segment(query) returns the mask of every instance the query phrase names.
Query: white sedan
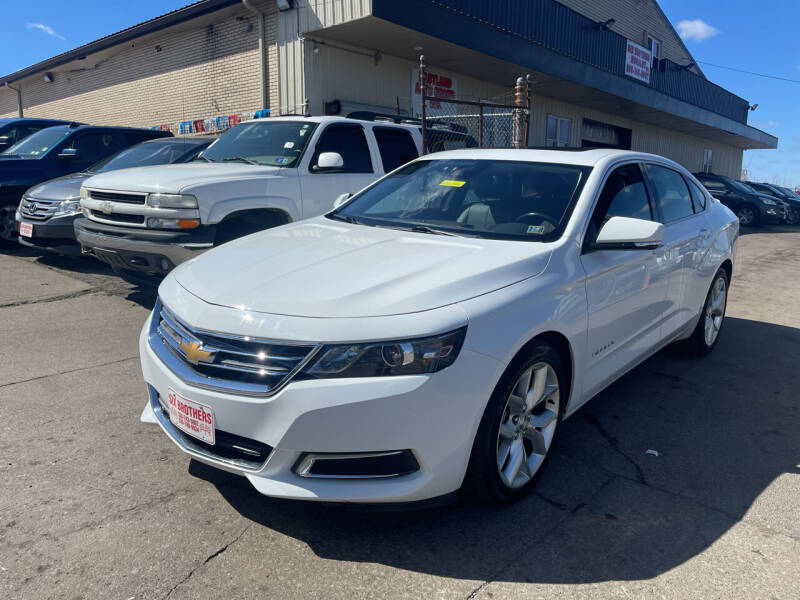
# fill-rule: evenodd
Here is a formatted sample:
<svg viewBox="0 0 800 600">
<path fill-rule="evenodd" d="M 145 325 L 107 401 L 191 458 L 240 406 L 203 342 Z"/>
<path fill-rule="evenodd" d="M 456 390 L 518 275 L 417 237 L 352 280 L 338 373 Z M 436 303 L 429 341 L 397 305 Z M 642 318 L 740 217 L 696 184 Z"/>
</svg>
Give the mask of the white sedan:
<svg viewBox="0 0 800 600">
<path fill-rule="evenodd" d="M 158 303 L 141 333 L 140 352 L 149 398 L 141 420 L 158 424 L 179 448 L 199 461 L 243 475 L 264 495 L 288 498 L 345 502 L 406 502 L 432 499 L 463 490 L 488 501 L 510 502 L 528 491 L 544 468 L 563 420 L 620 376 L 668 344 L 681 340 L 698 356 L 712 351 L 722 328 L 738 233 L 738 220 L 678 164 L 655 155 L 615 150 L 462 150 L 429 155 L 409 163 L 346 200 L 325 216 L 264 231 L 226 244 L 178 267 L 161 284 Z"/>
</svg>

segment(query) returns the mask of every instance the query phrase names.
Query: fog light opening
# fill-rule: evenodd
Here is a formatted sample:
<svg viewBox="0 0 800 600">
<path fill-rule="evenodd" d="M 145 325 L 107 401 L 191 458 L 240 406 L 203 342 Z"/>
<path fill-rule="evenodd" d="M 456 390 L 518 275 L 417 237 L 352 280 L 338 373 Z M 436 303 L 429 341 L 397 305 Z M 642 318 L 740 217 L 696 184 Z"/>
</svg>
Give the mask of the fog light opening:
<svg viewBox="0 0 800 600">
<path fill-rule="evenodd" d="M 362 453 L 304 453 L 296 463 L 294 470 L 299 476 L 309 478 L 354 479 L 386 478 L 407 475 L 419 470 L 419 464 L 410 450 L 386 451 Z"/>
</svg>

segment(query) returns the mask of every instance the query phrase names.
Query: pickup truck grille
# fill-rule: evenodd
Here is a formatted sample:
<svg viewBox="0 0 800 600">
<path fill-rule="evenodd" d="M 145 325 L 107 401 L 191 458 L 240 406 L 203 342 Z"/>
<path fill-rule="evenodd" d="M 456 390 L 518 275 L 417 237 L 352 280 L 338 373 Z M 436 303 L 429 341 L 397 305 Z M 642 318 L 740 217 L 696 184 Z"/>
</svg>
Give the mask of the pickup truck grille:
<svg viewBox="0 0 800 600">
<path fill-rule="evenodd" d="M 145 204 L 146 195 L 142 194 L 135 194 L 114 192 L 110 192 L 94 190 L 89 190 L 89 194 L 92 199 L 132 204 Z"/>
<path fill-rule="evenodd" d="M 95 210 L 90 210 L 92 215 L 104 221 L 113 222 L 135 224 L 144 224 L 144 216 L 140 215 L 134 215 L 118 213 L 111 213 L 107 214 L 101 211 Z"/>
<path fill-rule="evenodd" d="M 188 381 L 203 387 L 248 395 L 267 395 L 277 392 L 310 359 L 319 347 L 311 344 L 296 344 L 209 332 L 192 328 L 180 320 L 158 301 L 155 309 L 157 316 L 151 328 L 158 337 L 154 340 L 151 335 L 151 345 L 160 342 L 174 358 L 164 362 L 180 375 L 187 369 L 193 375 Z M 179 369 L 173 368 L 175 359 L 180 363 Z M 165 354 L 156 352 L 163 358 Z"/>
<path fill-rule="evenodd" d="M 20 209 L 20 214 L 28 219 L 44 221 L 53 216 L 60 204 L 61 200 L 46 200 L 24 197 Z"/>
</svg>

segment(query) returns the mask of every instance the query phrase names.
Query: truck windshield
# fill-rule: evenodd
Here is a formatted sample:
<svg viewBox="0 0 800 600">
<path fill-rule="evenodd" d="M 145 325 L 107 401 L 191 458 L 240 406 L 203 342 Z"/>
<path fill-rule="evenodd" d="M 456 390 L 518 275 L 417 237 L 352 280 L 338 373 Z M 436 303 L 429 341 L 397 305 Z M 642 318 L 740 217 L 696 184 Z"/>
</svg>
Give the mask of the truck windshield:
<svg viewBox="0 0 800 600">
<path fill-rule="evenodd" d="M 443 159 L 439 160 L 420 160 L 410 163 L 366 189 L 328 217 L 353 223 L 423 232 L 488 238 L 544 242 L 557 239 L 563 232 L 592 167 L 520 161 Z"/>
<path fill-rule="evenodd" d="M 71 134 L 72 130 L 64 127 L 55 127 L 43 129 L 27 137 L 5 150 L 5 154 L 31 158 L 39 158 L 45 154 L 62 140 Z"/>
<path fill-rule="evenodd" d="M 240 161 L 240 162 L 283 167 L 295 167 L 299 160 L 317 124 L 300 121 L 271 121 L 266 120 L 239 124 L 223 135 L 206 149 L 202 154 L 202 158 L 214 162 Z"/>
</svg>

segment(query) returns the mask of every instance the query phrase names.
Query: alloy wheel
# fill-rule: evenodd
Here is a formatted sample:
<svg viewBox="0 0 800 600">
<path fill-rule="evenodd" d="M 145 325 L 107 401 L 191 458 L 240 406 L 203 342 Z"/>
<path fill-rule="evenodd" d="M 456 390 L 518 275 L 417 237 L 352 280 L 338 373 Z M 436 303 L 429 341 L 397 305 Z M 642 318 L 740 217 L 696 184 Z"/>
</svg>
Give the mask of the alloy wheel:
<svg viewBox="0 0 800 600">
<path fill-rule="evenodd" d="M 17 239 L 17 235 L 15 229 L 15 207 L 11 206 L 0 207 L 0 238 L 7 241 L 13 241 Z"/>
<path fill-rule="evenodd" d="M 755 220 L 755 213 L 753 209 L 749 207 L 742 207 L 737 211 L 737 215 L 739 219 L 741 225 L 748 226 L 754 224 Z"/>
<path fill-rule="evenodd" d="M 707 303 L 705 312 L 704 335 L 706 345 L 710 347 L 714 344 L 719 334 L 723 321 L 726 303 L 727 287 L 725 278 L 721 276 L 716 279 L 709 295 L 709 299 Z"/>
<path fill-rule="evenodd" d="M 505 485 L 513 489 L 524 486 L 536 473 L 542 465 L 552 443 L 558 419 L 560 398 L 558 377 L 553 367 L 545 362 L 539 362 L 524 371 L 517 381 L 507 399 L 502 415 L 497 437 L 497 466 L 500 478 Z"/>
</svg>

